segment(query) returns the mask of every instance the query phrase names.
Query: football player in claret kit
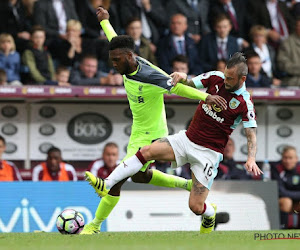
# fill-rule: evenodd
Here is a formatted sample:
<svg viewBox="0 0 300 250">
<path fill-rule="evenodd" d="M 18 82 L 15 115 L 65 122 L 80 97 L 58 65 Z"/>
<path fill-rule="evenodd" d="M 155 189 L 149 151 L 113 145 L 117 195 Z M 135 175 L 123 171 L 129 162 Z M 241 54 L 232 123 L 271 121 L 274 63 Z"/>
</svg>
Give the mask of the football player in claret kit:
<svg viewBox="0 0 300 250">
<path fill-rule="evenodd" d="M 223 157 L 222 153 L 228 140 L 229 136 L 242 120 L 246 133 L 248 144 L 248 157 L 245 166 L 246 170 L 257 175 L 263 174 L 257 165 L 255 160 L 256 150 L 256 119 L 254 106 L 249 93 L 246 89 L 245 82 L 248 70 L 244 56 L 240 53 L 235 53 L 228 61 L 224 74 L 217 71 L 209 72 L 188 80 L 185 73 L 173 73 L 172 75 L 174 84 L 183 81 L 188 85 L 198 88 L 202 88 L 206 87 L 209 94 L 217 94 L 225 98 L 228 104 L 226 109 L 212 105 L 208 105 L 202 101 L 199 104 L 192 121 L 187 130 L 158 140 L 150 145 L 142 147 L 135 155 L 127 159 L 117 167 L 113 173 L 106 179 L 101 181 L 101 186 L 103 190 L 108 190 L 121 180 L 136 173 L 147 161 L 155 160 L 166 161 L 172 161 L 173 167 L 185 165 L 184 164 L 189 162 L 191 166 L 193 186 L 190 193 L 189 204 L 190 209 L 197 215 L 202 215 L 202 224 L 200 229 L 200 233 L 209 233 L 214 229 L 216 213 L 216 205 L 207 203 L 205 201 L 217 172 L 218 166 Z"/>
<path fill-rule="evenodd" d="M 109 15 L 106 9 L 99 7 L 97 13 L 98 18 L 103 29 L 109 41 L 109 52 L 110 58 L 114 67 L 119 73 L 123 75 L 124 83 L 133 117 L 132 131 L 128 145 L 125 160 L 134 155 L 140 148 L 168 135 L 163 95 L 167 93 L 173 93 L 183 97 L 205 101 L 207 104 L 225 108 L 227 107 L 226 100 L 218 95 L 211 95 L 182 84 L 172 85 L 172 78 L 163 71 L 143 58 L 134 55 L 134 42 L 132 38 L 128 36 L 118 36 L 109 22 Z M 130 173 L 116 182 L 114 187 L 110 186 L 109 190 L 105 188 L 103 180 L 94 176 L 91 172 L 86 172 L 86 178 L 102 198 L 96 212 L 94 220 L 85 226 L 81 234 L 91 234 L 98 233 L 102 222 L 106 219 L 119 200 L 121 187 L 128 177 L 132 176 L 132 181 L 140 183 L 148 183 L 153 185 L 176 188 L 176 187 L 191 191 L 192 181 L 179 177 L 165 174 L 157 170 L 150 170 L 148 167 L 150 162 L 145 162 L 136 172 Z"/>
</svg>

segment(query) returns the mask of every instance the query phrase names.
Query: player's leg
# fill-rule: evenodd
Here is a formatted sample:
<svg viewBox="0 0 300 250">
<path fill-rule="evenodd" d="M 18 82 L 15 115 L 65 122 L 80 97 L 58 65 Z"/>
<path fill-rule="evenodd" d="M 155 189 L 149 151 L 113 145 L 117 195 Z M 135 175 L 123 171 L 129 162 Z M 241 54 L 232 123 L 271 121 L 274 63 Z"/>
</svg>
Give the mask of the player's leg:
<svg viewBox="0 0 300 250">
<path fill-rule="evenodd" d="M 167 138 L 163 138 L 156 141 L 150 145 L 142 147 L 140 151 L 139 149 L 135 154 L 128 158 L 118 165 L 116 169 L 105 179 L 105 181 L 95 177 L 91 173 L 87 172 L 88 178 L 87 178 L 96 191 L 100 196 L 104 196 L 107 194 L 102 191 L 106 191 L 122 180 L 131 176 L 135 175 L 144 166 L 153 160 L 170 161 L 175 161 L 175 156 L 172 147 Z M 104 195 L 101 194 L 104 193 Z"/>
<path fill-rule="evenodd" d="M 215 225 L 216 211 L 216 205 L 205 202 L 209 192 L 209 189 L 198 181 L 194 174 L 192 172 L 192 179 L 193 183 L 191 192 L 190 193 L 189 202 L 189 206 L 192 211 L 197 215 L 202 215 L 202 222 L 200 230 L 200 233 L 209 233 L 213 231 Z"/>
<path fill-rule="evenodd" d="M 101 225 L 103 221 L 107 218 L 113 209 L 117 204 L 119 200 L 120 196 L 120 191 L 122 186 L 125 182 L 128 179 L 126 178 L 115 185 L 110 189 L 108 193 L 105 197 L 101 198 L 100 202 L 95 213 L 95 216 L 92 222 L 86 225 L 81 233 L 82 234 L 93 234 L 100 233 Z"/>
<path fill-rule="evenodd" d="M 149 169 L 149 166 L 144 172 L 142 168 L 138 173 L 137 173 L 131 177 L 132 181 L 136 183 L 140 183 L 151 184 L 157 186 L 167 187 L 172 188 L 180 188 L 189 191 L 191 191 L 192 184 L 192 180 L 188 180 L 184 178 L 172 175 L 167 174 L 155 169 Z"/>
<path fill-rule="evenodd" d="M 94 234 L 100 232 L 101 224 L 109 215 L 118 202 L 120 197 L 120 191 L 123 184 L 127 179 L 128 177 L 124 178 L 111 188 L 109 191 L 107 189 L 108 194 L 105 194 L 103 198 L 101 199 L 95 214 L 95 217 L 91 223 L 87 224 L 81 234 Z M 86 176 L 89 181 L 91 185 L 95 190 L 97 194 L 101 196 L 103 189 L 101 192 L 101 187 L 105 187 L 103 179 L 98 178 L 90 173 L 91 172 L 86 172 Z M 129 143 L 127 150 L 128 153 L 124 160 L 128 159 L 132 155 L 140 148 L 133 143 Z M 146 168 L 150 163 L 146 163 L 144 167 Z"/>
<path fill-rule="evenodd" d="M 186 137 L 185 133 L 186 132 L 182 131 L 177 134 L 169 136 L 165 138 L 160 139 L 151 144 L 150 146 L 146 146 L 141 149 L 139 157 L 144 161 L 151 159 L 159 160 L 164 161 L 172 161 L 176 168 L 175 158 L 179 166 L 186 164 L 185 153 L 183 147 L 182 138 Z M 191 189 L 192 181 L 179 177 L 163 173 L 157 170 L 147 170 L 146 179 L 140 172 L 135 178 L 136 181 L 146 183 L 150 179 L 149 184 L 166 187 L 176 187 L 184 189 L 190 191 Z M 144 167 L 140 170 L 143 171 Z"/>
<path fill-rule="evenodd" d="M 146 171 L 146 169 L 141 168 L 148 162 L 153 160 L 168 161 L 174 161 L 175 157 L 173 149 L 170 143 L 167 138 L 163 138 L 156 141 L 150 145 L 145 146 L 138 150 L 136 154 L 129 158 L 123 161 L 110 175 L 105 181 L 108 188 L 113 186 L 121 179 L 131 176 L 133 176 L 141 170 Z M 139 177 L 140 177 L 141 182 L 145 182 L 149 181 L 150 184 L 155 184 L 161 186 L 171 187 L 175 187 L 175 179 L 182 181 L 179 186 L 188 186 L 185 179 L 163 174 L 159 171 L 152 171 L 152 173 L 148 172 L 143 176 L 142 172 L 133 178 L 138 181 Z M 156 179 L 155 181 L 154 176 Z M 184 184 L 181 183 L 184 182 Z"/>
</svg>

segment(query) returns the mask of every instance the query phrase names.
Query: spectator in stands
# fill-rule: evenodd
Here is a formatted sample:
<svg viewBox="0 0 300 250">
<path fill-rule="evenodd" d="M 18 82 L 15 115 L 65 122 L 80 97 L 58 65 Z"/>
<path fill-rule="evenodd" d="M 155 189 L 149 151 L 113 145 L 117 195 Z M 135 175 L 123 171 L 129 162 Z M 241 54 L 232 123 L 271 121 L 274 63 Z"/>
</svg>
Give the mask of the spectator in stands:
<svg viewBox="0 0 300 250">
<path fill-rule="evenodd" d="M 300 14 L 300 2 L 297 0 L 287 0 L 285 1 L 287 5 L 287 6 L 294 17 L 298 17 Z"/>
<path fill-rule="evenodd" d="M 223 59 L 228 60 L 230 55 L 232 55 L 236 52 L 239 51 L 239 47 L 237 39 L 229 34 L 232 26 L 229 18 L 225 14 L 220 14 L 215 20 L 214 28 L 215 32 L 207 35 L 202 38 L 200 45 L 200 59 L 201 59 L 204 72 L 214 70 L 216 66 L 218 60 Z"/>
<path fill-rule="evenodd" d="M 98 61 L 96 56 L 92 55 L 85 55 L 82 59 L 80 64 L 78 68 L 72 70 L 70 78 L 70 81 L 72 85 L 88 85 L 93 86 L 91 85 L 98 86 L 103 85 L 110 86 L 115 85 L 119 85 L 119 86 L 123 84 L 123 77 L 119 74 L 114 74 L 112 71 L 108 73 L 103 72 L 98 70 Z"/>
<path fill-rule="evenodd" d="M 44 162 L 38 165 L 33 168 L 32 179 L 32 181 L 77 181 L 77 176 L 74 167 L 71 165 L 63 162 L 60 149 L 55 147 L 53 147 L 48 150 L 47 154 L 47 158 L 46 162 Z"/>
<path fill-rule="evenodd" d="M 70 71 L 67 67 L 63 66 L 59 66 L 56 71 L 55 78 L 55 80 L 54 81 L 50 80 L 46 81 L 45 84 L 46 85 L 55 85 L 59 86 L 68 87 L 72 85 L 69 83 Z"/>
<path fill-rule="evenodd" d="M 40 25 L 45 28 L 47 39 L 55 39 L 59 38 L 66 39 L 66 35 L 67 21 L 71 19 L 79 20 L 76 11 L 75 6 L 72 0 L 40 0 L 35 3 L 34 8 L 34 22 L 36 25 Z"/>
<path fill-rule="evenodd" d="M 234 142 L 230 137 L 229 139 L 226 146 L 224 150 L 223 159 L 219 166 L 218 173 L 216 177 L 216 179 L 237 180 L 247 180 L 251 178 L 247 173 L 243 165 L 236 163 L 236 162 L 233 158 L 235 150 L 235 146 Z"/>
<path fill-rule="evenodd" d="M 174 57 L 172 61 L 172 71 L 175 72 L 182 72 L 188 74 L 188 79 L 195 77 L 195 75 L 191 75 L 187 73 L 189 72 L 189 62 L 187 57 L 183 55 L 178 55 Z"/>
<path fill-rule="evenodd" d="M 186 74 L 188 74 L 189 70 L 188 62 L 188 58 L 186 56 L 182 55 L 178 55 L 174 57 L 172 61 L 172 71 L 175 72 L 182 72 Z"/>
<path fill-rule="evenodd" d="M 207 34 L 211 32 L 208 22 L 208 14 L 210 2 L 209 0 L 174 0 L 168 2 L 166 8 L 170 17 L 178 13 L 180 13 L 187 17 L 188 23 L 188 28 L 187 32 L 189 33 L 196 44 L 200 42 L 201 36 Z"/>
<path fill-rule="evenodd" d="M 224 73 L 226 67 L 226 63 L 227 63 L 225 59 L 221 59 L 217 61 L 216 68 L 217 71 L 220 71 Z"/>
<path fill-rule="evenodd" d="M 5 70 L 1 69 L 0 70 L 0 86 L 3 86 L 8 85 L 7 80 L 7 78 Z"/>
<path fill-rule="evenodd" d="M 250 28 L 250 35 L 252 42 L 252 43 L 247 50 L 254 50 L 259 56 L 262 62 L 262 67 L 264 71 L 270 78 L 274 77 L 273 80 L 273 85 L 280 85 L 281 81 L 279 79 L 275 78 L 276 74 L 276 60 L 275 62 L 276 54 L 274 48 L 267 43 L 267 35 L 268 31 L 267 30 L 264 26 L 260 25 L 256 25 Z"/>
<path fill-rule="evenodd" d="M 128 20 L 134 17 L 139 17 L 142 22 L 142 26 L 143 36 L 151 41 L 152 43 L 157 44 L 160 37 L 167 27 L 168 23 L 168 18 L 167 14 L 164 9 L 161 0 L 123 0 L 120 4 L 121 21 L 124 27 L 127 24 Z"/>
<path fill-rule="evenodd" d="M 7 77 L 7 81 L 8 83 L 15 82 L 19 82 L 13 85 L 23 85 L 20 81 L 20 71 L 21 61 L 19 53 L 17 52 L 16 51 L 15 43 L 13 38 L 11 34 L 2 33 L 4 34 L 0 34 L 0 68 L 4 69 L 6 72 Z"/>
<path fill-rule="evenodd" d="M 80 59 L 82 55 L 91 54 L 97 55 L 99 58 L 102 55 L 98 55 L 98 47 L 96 41 L 92 39 L 86 38 L 81 37 L 81 33 L 82 27 L 80 21 L 70 19 L 67 23 L 66 41 L 64 40 L 58 44 L 57 49 L 59 52 L 57 58 L 62 65 L 67 66 L 78 66 Z M 105 46 L 106 41 L 102 41 L 103 45 L 101 48 L 103 49 L 107 48 Z"/>
<path fill-rule="evenodd" d="M 113 142 L 108 142 L 104 147 L 102 155 L 102 158 L 96 160 L 92 162 L 88 168 L 88 172 L 89 171 L 96 176 L 103 179 L 107 178 L 115 168 L 116 168 L 120 161 L 119 160 L 119 149 L 117 144 Z"/>
<path fill-rule="evenodd" d="M 29 32 L 34 23 L 33 17 L 34 7 L 35 2 L 39 0 L 23 0 L 21 1 L 22 3 L 25 15 L 25 19 L 27 26 L 28 24 L 29 30 Z"/>
<path fill-rule="evenodd" d="M 251 19 L 248 13 L 246 2 L 245 0 L 215 0 L 217 1 L 212 1 L 209 12 L 209 22 L 212 27 L 213 27 L 214 23 L 214 18 L 221 14 L 226 14 L 230 20 L 232 25 L 232 28 L 230 34 L 237 37 L 241 37 L 245 39 L 247 39 L 249 30 L 252 24 L 252 23 Z"/>
<path fill-rule="evenodd" d="M 184 55 L 188 57 L 189 63 L 189 74 L 197 75 L 203 72 L 202 68 L 200 64 L 199 55 L 197 47 L 192 38 L 190 38 L 186 32 L 188 27 L 187 24 L 187 19 L 184 15 L 180 14 L 176 14 L 171 17 L 170 24 L 170 33 L 166 36 L 160 40 L 157 53 L 158 61 L 159 66 L 168 73 L 172 73 L 172 62 L 173 58 L 177 55 Z"/>
<path fill-rule="evenodd" d="M 3 181 L 22 181 L 19 171 L 15 165 L 15 164 L 9 161 L 3 160 L 2 156 L 6 149 L 6 139 L 5 141 L 4 137 L 0 136 L 0 182 Z"/>
<path fill-rule="evenodd" d="M 262 25 L 267 28 L 268 32 L 268 38 L 270 39 L 270 43 L 274 48 L 278 48 L 278 46 L 281 40 L 287 38 L 290 32 L 292 32 L 294 28 L 294 22 L 293 18 L 284 2 L 276 0 L 252 0 L 247 2 L 249 5 L 247 9 L 247 13 L 252 16 L 253 24 L 258 24 Z"/>
<path fill-rule="evenodd" d="M 277 180 L 278 185 L 279 189 L 279 204 L 281 215 L 281 220 L 282 228 L 300 228 L 298 221 L 298 214 L 300 211 L 300 165 L 298 161 L 297 151 L 295 147 L 291 146 L 288 146 L 283 149 L 281 161 L 274 167 L 271 168 L 272 179 Z M 296 214 L 293 212 L 296 211 Z M 296 219 L 292 217 L 296 217 Z"/>
<path fill-rule="evenodd" d="M 249 51 L 246 55 L 247 60 L 248 72 L 248 73 L 246 81 L 246 86 L 250 88 L 254 88 L 261 87 L 269 88 L 271 86 L 272 82 L 271 78 L 270 78 L 266 75 L 262 69 L 262 63 L 260 58 L 258 54 L 254 51 Z"/>
<path fill-rule="evenodd" d="M 299 58 L 300 50 L 300 18 L 297 18 L 296 24 L 295 33 L 291 34 L 287 39 L 283 41 L 279 49 L 277 58 L 278 64 L 279 69 L 285 72 L 286 72 L 286 76 L 282 78 L 282 82 L 284 85 L 293 86 L 300 86 L 300 56 Z"/>
<path fill-rule="evenodd" d="M 157 65 L 157 61 L 153 52 L 151 48 L 151 43 L 147 38 L 143 37 L 142 32 L 142 23 L 139 17 L 133 17 L 133 18 L 129 20 L 126 26 L 126 33 L 134 39 L 135 45 L 135 52 L 137 55 L 142 57 L 154 64 Z"/>
<path fill-rule="evenodd" d="M 30 35 L 29 31 L 31 30 L 32 24 L 28 10 L 28 0 L 7 0 L 1 1 L 0 12 L 0 33 L 8 33 L 13 36 L 17 46 L 16 45 L 18 52 L 22 52 L 29 46 Z"/>
<path fill-rule="evenodd" d="M 48 52 L 44 46 L 46 36 L 45 31 L 41 26 L 34 26 L 31 33 L 31 38 L 32 44 L 31 48 L 25 51 L 23 55 L 23 62 L 29 69 L 30 77 L 31 75 L 32 84 L 42 84 L 48 80 L 54 80 L 55 71 L 54 66 L 51 55 Z"/>
<path fill-rule="evenodd" d="M 21 86 L 21 82 L 17 81 L 13 81 L 9 83 L 7 81 L 7 76 L 6 71 L 0 68 L 0 86 Z"/>
<path fill-rule="evenodd" d="M 109 11 L 110 15 L 110 21 L 115 30 L 118 34 L 121 32 L 120 17 L 119 13 L 117 11 L 118 9 L 117 4 L 110 0 L 76 0 L 76 8 L 78 15 L 79 19 L 83 26 L 83 37 L 87 38 L 96 39 L 107 40 L 105 35 L 99 24 L 96 14 L 97 7 L 102 6 Z"/>
</svg>

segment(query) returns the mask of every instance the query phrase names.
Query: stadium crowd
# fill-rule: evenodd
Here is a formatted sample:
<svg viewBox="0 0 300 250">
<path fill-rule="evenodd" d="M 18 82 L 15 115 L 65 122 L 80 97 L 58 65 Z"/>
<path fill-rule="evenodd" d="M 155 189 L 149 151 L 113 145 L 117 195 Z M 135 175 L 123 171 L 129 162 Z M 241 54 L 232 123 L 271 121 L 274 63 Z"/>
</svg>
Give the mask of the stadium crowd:
<svg viewBox="0 0 300 250">
<path fill-rule="evenodd" d="M 138 0 L 2 0 L 0 6 L 0 85 L 19 85 L 23 84 L 56 85 L 62 86 L 81 85 L 107 86 L 123 84 L 121 75 L 115 72 L 108 60 L 107 40 L 97 20 L 96 7 L 103 6 L 109 10 L 112 24 L 118 34 L 127 34 L 133 37 L 136 47 L 135 52 L 170 73 L 176 70 L 188 72 L 191 77 L 212 70 L 224 70 L 225 63 L 234 52 L 244 51 L 248 59 L 249 73 L 246 83 L 248 87 L 273 87 L 300 86 L 299 72 L 300 34 L 300 2 L 291 0 Z"/>
</svg>

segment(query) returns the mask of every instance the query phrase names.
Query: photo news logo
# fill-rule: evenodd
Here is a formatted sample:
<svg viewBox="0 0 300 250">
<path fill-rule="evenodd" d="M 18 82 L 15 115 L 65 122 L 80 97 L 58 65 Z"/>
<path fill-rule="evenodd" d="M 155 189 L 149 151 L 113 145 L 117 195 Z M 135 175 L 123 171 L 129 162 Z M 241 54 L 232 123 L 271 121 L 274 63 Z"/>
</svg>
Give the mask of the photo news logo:
<svg viewBox="0 0 300 250">
<path fill-rule="evenodd" d="M 254 240 L 280 240 L 295 239 L 300 240 L 300 233 L 254 233 Z"/>
</svg>

